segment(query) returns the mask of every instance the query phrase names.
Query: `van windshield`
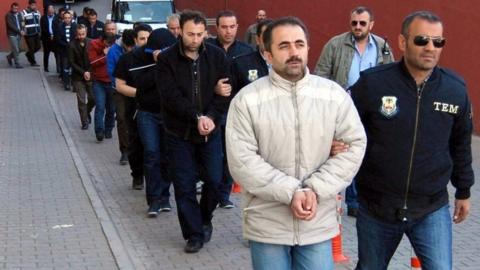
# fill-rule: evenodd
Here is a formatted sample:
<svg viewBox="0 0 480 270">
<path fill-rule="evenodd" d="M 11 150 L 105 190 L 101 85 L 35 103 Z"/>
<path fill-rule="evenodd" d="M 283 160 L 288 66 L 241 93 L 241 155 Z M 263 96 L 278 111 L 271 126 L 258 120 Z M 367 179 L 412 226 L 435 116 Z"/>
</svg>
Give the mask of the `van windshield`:
<svg viewBox="0 0 480 270">
<path fill-rule="evenodd" d="M 128 23 L 142 22 L 149 23 L 166 23 L 166 18 L 172 14 L 172 6 L 170 1 L 122 1 L 117 3 L 116 10 L 113 12 L 114 14 L 113 20 Z"/>
</svg>

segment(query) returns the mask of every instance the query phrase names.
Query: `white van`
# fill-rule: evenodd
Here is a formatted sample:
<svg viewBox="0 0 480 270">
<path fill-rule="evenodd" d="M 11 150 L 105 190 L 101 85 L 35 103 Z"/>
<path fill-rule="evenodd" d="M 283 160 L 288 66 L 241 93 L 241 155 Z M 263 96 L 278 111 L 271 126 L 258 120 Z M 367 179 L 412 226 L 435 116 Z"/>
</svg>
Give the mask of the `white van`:
<svg viewBox="0 0 480 270">
<path fill-rule="evenodd" d="M 174 4 L 173 0 L 112 0 L 112 5 L 111 14 L 107 14 L 107 20 L 110 20 L 116 23 L 118 33 L 121 34 L 126 29 L 132 29 L 135 22 L 142 22 L 149 25 L 154 29 L 161 28 L 166 28 L 166 18 L 175 12 Z"/>
</svg>

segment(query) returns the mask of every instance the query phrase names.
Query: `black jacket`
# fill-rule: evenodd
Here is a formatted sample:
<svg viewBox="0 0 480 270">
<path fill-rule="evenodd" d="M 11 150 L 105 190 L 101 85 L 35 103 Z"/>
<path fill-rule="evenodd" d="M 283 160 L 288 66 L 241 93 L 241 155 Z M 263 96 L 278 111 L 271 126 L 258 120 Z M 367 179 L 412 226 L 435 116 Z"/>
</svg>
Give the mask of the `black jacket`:
<svg viewBox="0 0 480 270">
<path fill-rule="evenodd" d="M 15 14 L 10 11 L 5 15 L 5 19 L 6 31 L 8 36 L 16 36 L 21 35 L 23 19 L 20 12 L 19 12 Z M 17 27 L 15 16 L 17 16 L 20 28 Z"/>
<path fill-rule="evenodd" d="M 97 20 L 95 24 L 93 26 L 89 23 L 86 25 L 87 29 L 87 37 L 92 39 L 96 39 L 101 37 L 103 33 L 104 29 L 104 23 L 100 21 Z"/>
<path fill-rule="evenodd" d="M 215 46 L 204 42 L 199 51 L 199 57 L 194 61 L 184 54 L 181 40 L 165 51 L 159 59 L 157 65 L 156 85 L 162 99 L 163 109 L 163 118 L 166 131 L 179 137 L 194 142 L 202 142 L 206 139 L 198 133 L 197 124 L 197 116 L 202 115 L 206 115 L 215 121 L 216 127 L 214 132 L 218 131 L 218 117 L 227 112 L 230 98 L 220 96 L 215 93 L 215 86 L 219 79 L 229 77 L 230 68 L 228 61 L 223 51 Z"/>
<path fill-rule="evenodd" d="M 69 42 L 75 39 L 76 31 L 76 23 L 72 22 L 71 25 L 69 33 L 69 37 L 67 37 L 66 31 L 66 27 L 65 23 L 62 23 L 57 26 L 57 30 L 55 36 L 55 38 L 57 46 L 59 46 L 59 50 L 60 54 L 64 54 L 68 53 L 66 51 L 68 47 Z"/>
<path fill-rule="evenodd" d="M 54 37 L 56 31 L 55 30 L 55 26 L 56 28 L 58 24 L 56 23 L 57 19 L 57 15 L 53 15 L 52 26 L 52 33 L 49 32 L 49 24 L 48 15 L 43 15 L 40 20 L 41 34 L 42 41 L 44 41 L 45 42 L 50 40 L 50 38 Z"/>
<path fill-rule="evenodd" d="M 418 88 L 415 81 L 408 72 L 403 61 L 384 65 L 362 72 L 359 81 L 351 88 L 352 96 L 367 133 L 368 143 L 363 163 L 356 177 L 359 201 L 371 214 L 388 221 L 400 221 L 405 216 L 409 219 L 418 219 L 448 204 L 447 185 L 450 179 L 456 190 L 455 198 L 460 199 L 470 198 L 470 188 L 475 181 L 472 168 L 471 141 L 472 128 L 471 107 L 465 84 L 461 78 L 444 68 L 435 67 L 427 81 Z"/>
<path fill-rule="evenodd" d="M 231 60 L 241 55 L 242 55 L 253 52 L 253 49 L 247 44 L 241 41 L 237 40 L 235 40 L 233 44 L 229 47 L 227 51 L 225 52 L 228 58 Z M 214 45 L 218 47 L 224 51 L 223 46 L 218 39 L 219 38 L 209 38 L 205 41 L 208 43 Z"/>
<path fill-rule="evenodd" d="M 264 76 L 268 75 L 268 67 L 266 62 L 263 58 L 259 51 L 255 51 L 244 55 L 241 55 L 235 58 L 232 63 L 232 77 L 233 93 L 236 94 L 241 89 L 253 81 Z"/>
<path fill-rule="evenodd" d="M 77 39 L 74 39 L 69 43 L 68 54 L 69 61 L 72 68 L 72 81 L 84 81 L 84 76 L 83 76 L 86 71 L 90 71 L 90 61 L 88 57 L 88 47 L 91 40 L 87 38 L 85 41 L 85 46 L 82 47 Z"/>
</svg>

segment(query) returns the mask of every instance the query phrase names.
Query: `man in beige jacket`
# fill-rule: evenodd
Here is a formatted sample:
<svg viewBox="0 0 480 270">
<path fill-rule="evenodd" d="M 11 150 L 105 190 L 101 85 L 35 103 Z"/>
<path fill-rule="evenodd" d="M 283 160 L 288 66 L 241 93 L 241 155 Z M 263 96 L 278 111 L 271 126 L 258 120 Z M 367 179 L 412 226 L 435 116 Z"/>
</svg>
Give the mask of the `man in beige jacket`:
<svg viewBox="0 0 480 270">
<path fill-rule="evenodd" d="M 334 269 L 331 249 L 331 240 L 339 231 L 336 215 L 336 205 L 335 196 L 348 185 L 360 166 L 366 146 L 366 135 L 350 96 L 335 82 L 310 74 L 307 67 L 308 51 L 308 33 L 304 24 L 297 18 L 285 17 L 275 21 L 265 30 L 264 39 L 267 61 L 273 66 L 270 74 L 244 87 L 233 100 L 228 113 L 226 136 L 228 161 L 232 176 L 243 187 L 243 236 L 249 240 L 254 269 Z M 330 156 L 330 148 L 334 139 L 343 141 L 350 146 L 346 151 Z"/>
</svg>

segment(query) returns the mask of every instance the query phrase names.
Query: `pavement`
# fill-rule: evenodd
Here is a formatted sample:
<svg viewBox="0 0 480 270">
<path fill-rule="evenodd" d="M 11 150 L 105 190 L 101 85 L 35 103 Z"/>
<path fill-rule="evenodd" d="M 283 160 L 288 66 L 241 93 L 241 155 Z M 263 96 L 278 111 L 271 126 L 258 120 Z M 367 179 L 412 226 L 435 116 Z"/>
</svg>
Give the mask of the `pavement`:
<svg viewBox="0 0 480 270">
<path fill-rule="evenodd" d="M 147 209 L 144 191 L 132 190 L 128 166 L 119 166 L 120 155 L 116 133 L 113 138 L 97 144 L 92 126 L 87 130 L 81 130 L 75 93 L 64 91 L 56 73 L 45 73 L 38 68 L 27 67 L 20 70 L 9 68 L 5 61 L 0 61 L 0 269 L 210 269 L 251 269 L 249 250 L 241 235 L 241 211 L 238 207 L 230 210 L 218 209 L 213 219 L 214 229 L 212 239 L 198 254 L 185 254 L 183 250 L 184 244 L 178 223 L 174 201 L 172 196 L 173 212 L 161 214 L 155 219 L 145 217 Z M 477 269 L 480 264 L 480 219 L 479 184 L 472 188 L 472 211 L 467 221 L 454 226 L 454 269 Z M 336 269 L 353 269 L 357 258 L 355 219 L 343 215 L 343 253 L 350 258 L 346 263 L 336 264 Z M 392 260 L 389 269 L 410 269 L 410 259 L 412 252 L 408 240 L 404 239 Z M 480 170 L 480 138 L 473 137 L 474 166 L 477 176 Z M 234 194 L 231 199 L 236 205 L 240 204 L 239 194 Z M 50 70 L 55 70 L 52 59 Z M 41 58 L 41 53 L 37 53 L 37 59 Z M 5 59 L 1 52 L 0 59 Z"/>
</svg>

